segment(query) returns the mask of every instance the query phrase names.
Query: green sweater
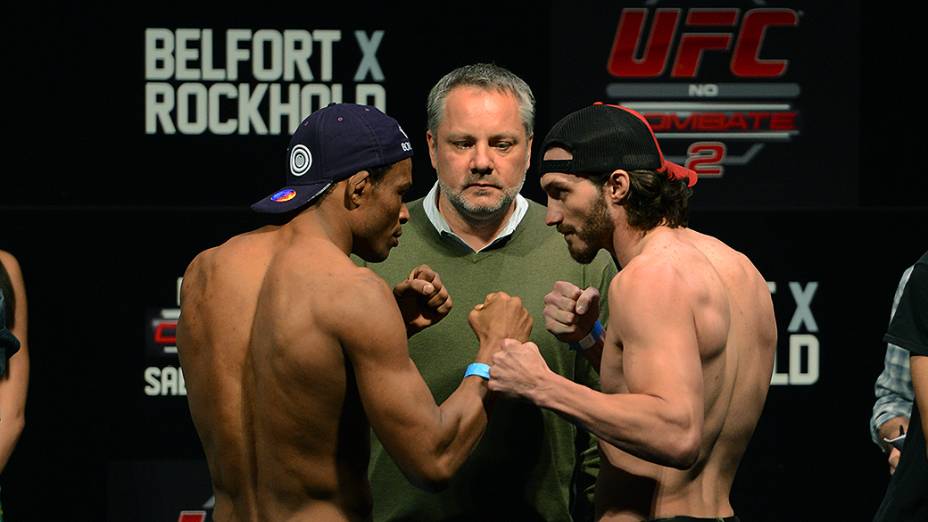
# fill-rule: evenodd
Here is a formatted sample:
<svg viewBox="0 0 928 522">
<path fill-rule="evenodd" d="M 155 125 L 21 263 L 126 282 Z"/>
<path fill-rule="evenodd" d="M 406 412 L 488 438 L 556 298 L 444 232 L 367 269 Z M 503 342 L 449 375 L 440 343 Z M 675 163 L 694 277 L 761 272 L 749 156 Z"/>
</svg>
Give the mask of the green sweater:
<svg viewBox="0 0 928 522">
<path fill-rule="evenodd" d="M 500 290 L 520 296 L 534 320 L 531 340 L 536 343 L 552 371 L 598 389 L 598 379 L 584 359 L 544 329 L 543 298 L 558 280 L 569 281 L 582 288 L 593 285 L 606 297 L 608 285 L 616 270 L 611 258 L 604 251 L 589 265 L 580 265 L 570 257 L 563 236 L 544 224 L 545 207 L 532 201 L 524 218 L 506 243 L 478 253 L 470 252 L 452 239 L 440 237 L 422 208 L 422 199 L 409 204 L 410 218 L 399 244 L 384 263 L 368 265 L 392 286 L 406 277 L 413 267 L 425 263 L 438 272 L 454 301 L 453 311 L 440 322 L 409 339 L 410 354 L 439 404 L 459 386 L 466 366 L 473 361 L 478 346 L 467 320 L 468 312 L 490 292 Z M 599 463 L 597 444 L 589 435 L 550 411 L 540 409 L 527 402 L 500 397 L 496 398 L 485 435 L 446 490 L 434 495 L 416 488 L 409 483 L 376 438 L 372 437 L 370 476 L 374 501 L 374 521 L 498 520 L 517 521 L 570 521 L 572 511 L 585 519 L 591 511 L 589 507 Z M 608 315 L 604 297 L 600 317 Z"/>
</svg>

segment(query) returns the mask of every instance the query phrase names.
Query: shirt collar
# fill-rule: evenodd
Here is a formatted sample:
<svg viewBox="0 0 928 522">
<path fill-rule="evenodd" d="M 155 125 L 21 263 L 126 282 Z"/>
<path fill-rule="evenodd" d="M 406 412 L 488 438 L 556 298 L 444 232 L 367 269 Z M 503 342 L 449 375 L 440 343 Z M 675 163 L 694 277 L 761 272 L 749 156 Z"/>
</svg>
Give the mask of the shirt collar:
<svg viewBox="0 0 928 522">
<path fill-rule="evenodd" d="M 439 186 L 437 181 L 423 200 L 423 206 L 430 222 L 440 236 L 451 239 L 460 244 L 472 252 L 475 252 L 469 245 L 453 232 L 438 208 L 438 200 Z M 517 194 L 515 200 L 516 206 L 506 225 L 495 238 L 477 252 L 487 250 L 507 240 L 515 231 L 527 212 L 529 205 L 527 200 L 521 194 Z"/>
</svg>

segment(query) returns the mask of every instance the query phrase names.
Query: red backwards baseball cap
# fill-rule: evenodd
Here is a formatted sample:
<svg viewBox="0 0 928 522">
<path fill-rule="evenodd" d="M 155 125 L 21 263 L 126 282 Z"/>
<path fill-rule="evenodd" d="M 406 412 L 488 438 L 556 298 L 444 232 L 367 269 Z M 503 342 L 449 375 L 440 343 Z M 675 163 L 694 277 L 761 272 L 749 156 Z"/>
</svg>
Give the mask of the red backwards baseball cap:
<svg viewBox="0 0 928 522">
<path fill-rule="evenodd" d="M 653 131 L 645 118 L 640 114 L 623 106 L 597 103 L 569 114 L 555 124 L 544 139 L 541 152 L 557 145 L 569 151 L 573 157 L 569 160 L 541 160 L 541 174 L 556 172 L 587 174 L 599 174 L 619 169 L 628 170 L 650 170 L 660 173 L 666 173 L 670 178 L 687 180 L 688 187 L 692 187 L 697 181 L 697 174 L 693 170 L 665 160 Z"/>
</svg>

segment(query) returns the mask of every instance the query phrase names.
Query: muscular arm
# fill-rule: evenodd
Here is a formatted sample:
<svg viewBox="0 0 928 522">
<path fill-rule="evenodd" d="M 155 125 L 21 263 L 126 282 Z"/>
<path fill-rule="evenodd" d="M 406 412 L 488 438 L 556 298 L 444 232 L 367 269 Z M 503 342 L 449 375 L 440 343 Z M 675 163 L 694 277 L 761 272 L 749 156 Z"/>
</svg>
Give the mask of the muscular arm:
<svg viewBox="0 0 928 522">
<path fill-rule="evenodd" d="M 0 260 L 9 275 L 15 296 L 16 304 L 14 324 L 11 330 L 21 344 L 20 350 L 9 360 L 7 376 L 0 376 L 0 472 L 3 471 L 25 425 L 25 418 L 24 414 L 28 384 L 29 367 L 27 331 L 27 300 L 21 270 L 15 258 L 5 252 L 0 252 Z"/>
<path fill-rule="evenodd" d="M 540 406 L 552 409 L 581 423 L 602 439 L 634 455 L 659 464 L 684 469 L 692 465 L 698 456 L 703 422 L 703 388 L 701 364 L 690 300 L 685 297 L 689 291 L 671 267 L 639 267 L 634 274 L 628 274 L 609 288 L 609 301 L 615 311 L 610 317 L 609 327 L 623 343 L 623 374 L 628 393 L 606 394 L 581 386 L 550 372 L 531 398 Z"/>
<path fill-rule="evenodd" d="M 487 414 L 484 404 L 489 390 L 482 378 L 474 376 L 463 379 L 458 389 L 440 406 L 436 405 L 429 389 L 409 356 L 403 320 L 390 290 L 382 280 L 371 274 L 362 278 L 354 297 L 340 305 L 343 322 L 338 328 L 338 334 L 354 369 L 362 402 L 372 427 L 388 452 L 411 482 L 428 489 L 442 488 L 468 456 L 486 428 Z M 477 361 L 488 362 L 488 347 L 482 345 Z"/>
</svg>

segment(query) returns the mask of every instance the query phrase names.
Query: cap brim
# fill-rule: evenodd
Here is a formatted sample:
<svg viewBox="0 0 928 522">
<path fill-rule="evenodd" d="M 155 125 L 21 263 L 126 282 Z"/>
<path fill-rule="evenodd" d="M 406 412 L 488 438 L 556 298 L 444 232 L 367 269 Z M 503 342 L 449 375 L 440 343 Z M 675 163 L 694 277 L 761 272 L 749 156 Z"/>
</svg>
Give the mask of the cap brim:
<svg viewBox="0 0 928 522">
<path fill-rule="evenodd" d="M 331 186 L 333 182 L 329 180 L 321 180 L 314 183 L 303 185 L 287 186 L 255 203 L 250 207 L 253 211 L 261 213 L 282 214 L 299 208 L 310 203 Z"/>
<path fill-rule="evenodd" d="M 695 171 L 664 159 L 664 165 L 661 170 L 667 173 L 671 179 L 683 179 L 687 180 L 688 187 L 693 187 L 696 183 L 698 179 L 698 176 Z"/>
</svg>

